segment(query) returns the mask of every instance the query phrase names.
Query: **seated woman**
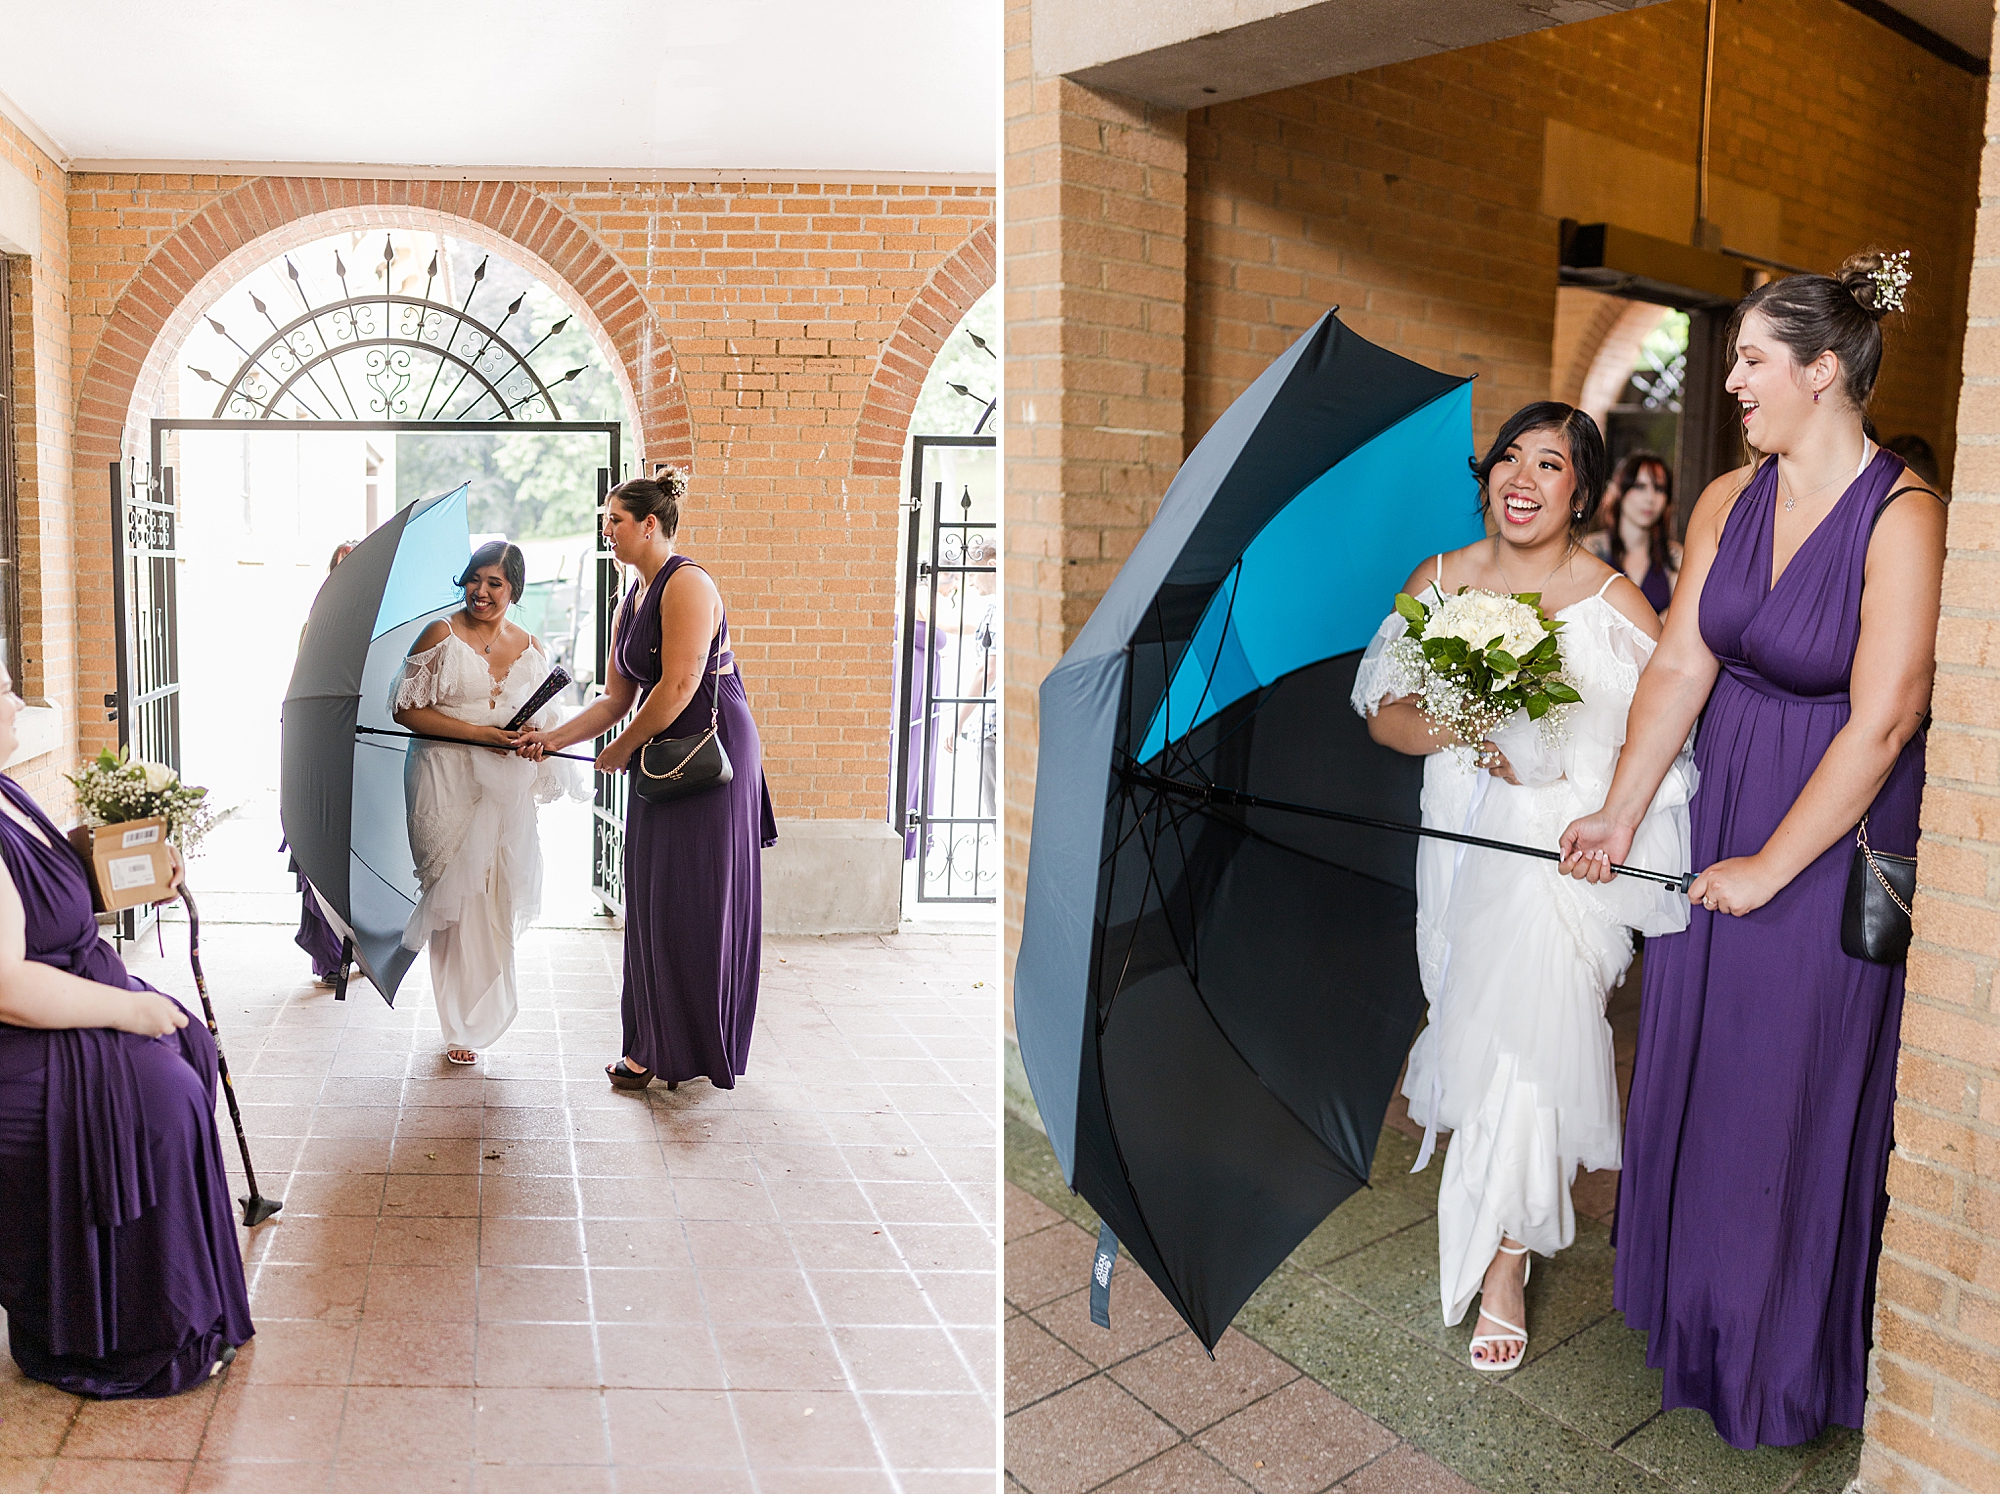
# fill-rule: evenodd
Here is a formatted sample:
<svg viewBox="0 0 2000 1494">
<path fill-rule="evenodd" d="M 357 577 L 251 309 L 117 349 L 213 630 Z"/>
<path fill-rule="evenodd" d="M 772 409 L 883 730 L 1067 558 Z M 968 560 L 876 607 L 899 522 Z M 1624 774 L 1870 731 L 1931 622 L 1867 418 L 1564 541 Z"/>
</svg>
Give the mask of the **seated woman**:
<svg viewBox="0 0 2000 1494">
<path fill-rule="evenodd" d="M 115 951 L 97 935 L 85 866 L 27 792 L 0 774 L 0 1218 L 0 1305 L 6 1309 L 13 1358 L 27 1375 L 76 1394 L 110 1398 L 171 1396 L 217 1374 L 253 1334 L 242 1262 L 215 1120 L 217 1055 L 209 1030 L 174 1001 L 127 974 Z M 0 761 L 12 755 L 20 700 L 0 668 Z"/>
</svg>

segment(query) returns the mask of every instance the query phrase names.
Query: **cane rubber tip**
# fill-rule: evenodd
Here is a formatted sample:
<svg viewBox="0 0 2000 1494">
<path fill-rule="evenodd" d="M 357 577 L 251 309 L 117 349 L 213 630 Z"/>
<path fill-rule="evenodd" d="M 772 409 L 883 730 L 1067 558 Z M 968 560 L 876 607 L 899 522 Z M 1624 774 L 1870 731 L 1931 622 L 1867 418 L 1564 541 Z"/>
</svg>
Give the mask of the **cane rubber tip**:
<svg viewBox="0 0 2000 1494">
<path fill-rule="evenodd" d="M 254 1194 L 240 1199 L 244 1212 L 244 1224 L 246 1228 L 253 1228 L 264 1222 L 280 1211 L 283 1206 L 282 1201 L 268 1199 Z"/>
</svg>

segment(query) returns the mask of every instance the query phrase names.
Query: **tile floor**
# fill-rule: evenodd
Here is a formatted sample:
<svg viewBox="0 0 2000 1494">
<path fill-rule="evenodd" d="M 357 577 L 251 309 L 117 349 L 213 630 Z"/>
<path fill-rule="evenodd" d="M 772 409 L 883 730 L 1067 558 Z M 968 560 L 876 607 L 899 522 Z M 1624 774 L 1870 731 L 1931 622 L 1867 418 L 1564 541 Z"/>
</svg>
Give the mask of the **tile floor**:
<svg viewBox="0 0 2000 1494">
<path fill-rule="evenodd" d="M 997 1464 L 996 1103 L 991 935 L 769 940 L 751 1071 L 731 1093 L 701 1082 L 634 1095 L 611 1091 L 599 1070 L 618 1050 L 616 933 L 533 929 L 521 948 L 523 1011 L 516 1026 L 475 1071 L 443 1062 L 421 961 L 393 1012 L 363 985 L 342 1005 L 311 985 L 287 927 L 205 923 L 203 957 L 264 1192 L 286 1208 L 244 1243 L 257 1335 L 222 1381 L 166 1402 L 84 1403 L 0 1368 L 0 1491 L 517 1491 L 702 1490 L 706 1494 L 988 1494 Z M 168 925 L 166 959 L 147 942 L 128 956 L 137 974 L 191 996 L 183 927 Z"/>
<path fill-rule="evenodd" d="M 1398 1104 L 1382 1134 L 1370 1188 L 1349 1199 L 1303 1242 L 1243 1309 L 1212 1364 L 1153 1284 L 1125 1257 L 1113 1277 L 1110 1333 L 1089 1323 L 1086 1298 L 1098 1220 L 1064 1185 L 1027 1093 L 1017 1053 L 1009 1051 L 1006 1131 L 1006 1466 L 1009 1489 L 1034 1494 L 1322 1494 L 1666 1494 L 1840 1494 L 1856 1473 L 1861 1436 L 1838 1427 L 1803 1447 L 1730 1450 L 1698 1411 L 1660 1411 L 1660 1375 L 1644 1365 L 1644 1341 L 1611 1307 L 1609 1222 L 1617 1174 L 1586 1174 L 1576 1190 L 1577 1242 L 1552 1260 L 1538 1260 L 1528 1291 L 1532 1340 L 1526 1364 L 1512 1375 L 1481 1375 L 1465 1362 L 1473 1314 L 1454 1330 L 1439 1323 L 1435 1211 L 1438 1164 L 1412 1175 L 1417 1133 Z M 1610 1003 L 1621 1093 L 1629 1079 L 1637 968 Z"/>
</svg>

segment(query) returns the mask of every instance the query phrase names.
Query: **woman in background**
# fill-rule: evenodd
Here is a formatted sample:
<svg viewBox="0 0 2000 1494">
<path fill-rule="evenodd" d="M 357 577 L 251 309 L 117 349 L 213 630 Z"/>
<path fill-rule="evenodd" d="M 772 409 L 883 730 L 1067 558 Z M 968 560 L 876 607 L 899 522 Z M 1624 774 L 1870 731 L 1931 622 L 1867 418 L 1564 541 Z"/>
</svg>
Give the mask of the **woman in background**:
<svg viewBox="0 0 2000 1494">
<path fill-rule="evenodd" d="M 1630 452 L 1615 468 L 1602 508 L 1599 528 L 1587 541 L 1592 552 L 1632 580 L 1655 611 L 1664 618 L 1668 610 L 1681 563 L 1682 547 L 1670 537 L 1674 519 L 1672 473 L 1663 458 L 1648 450 Z"/>
</svg>

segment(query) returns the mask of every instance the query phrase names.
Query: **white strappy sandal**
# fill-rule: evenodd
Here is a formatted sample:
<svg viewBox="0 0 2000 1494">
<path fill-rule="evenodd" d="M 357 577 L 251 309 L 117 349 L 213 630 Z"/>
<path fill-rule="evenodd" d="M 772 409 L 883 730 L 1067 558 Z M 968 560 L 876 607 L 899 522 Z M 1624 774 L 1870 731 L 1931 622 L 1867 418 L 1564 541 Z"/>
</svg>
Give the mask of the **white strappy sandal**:
<svg viewBox="0 0 2000 1494">
<path fill-rule="evenodd" d="M 1470 1339 L 1469 1350 L 1496 1344 L 1518 1342 L 1521 1346 L 1519 1354 L 1504 1362 L 1491 1360 L 1485 1361 L 1469 1356 L 1470 1365 L 1477 1371 L 1493 1373 L 1507 1372 L 1520 1368 L 1524 1362 L 1529 1341 L 1526 1329 L 1512 1324 L 1485 1309 L 1482 1301 L 1480 1314 L 1506 1331 L 1493 1334 L 1476 1334 Z M 1511 1256 L 1530 1256 L 1525 1265 L 1522 1284 L 1524 1290 L 1532 1270 L 1532 1258 L 1526 1246 L 1512 1250 L 1501 1244 L 1499 1253 Z"/>
</svg>

